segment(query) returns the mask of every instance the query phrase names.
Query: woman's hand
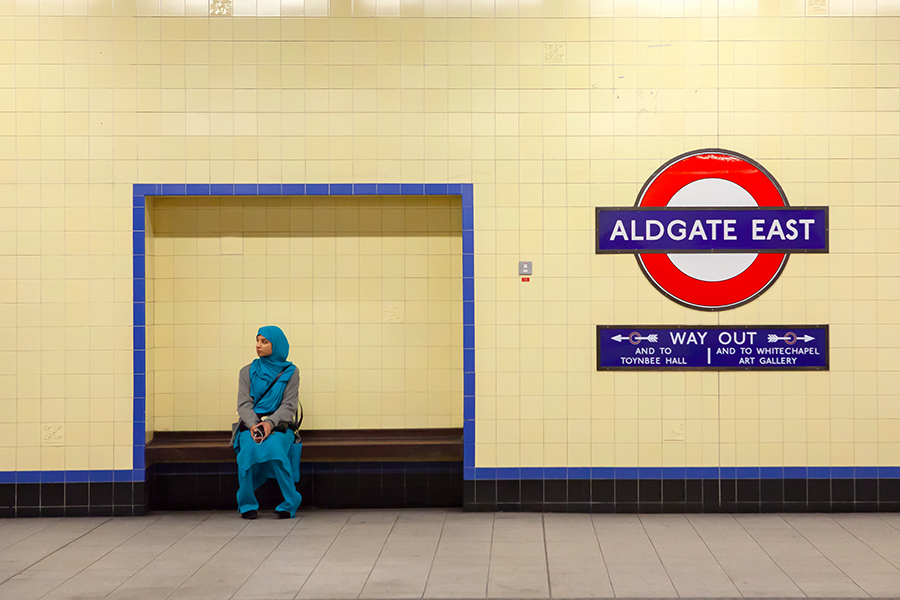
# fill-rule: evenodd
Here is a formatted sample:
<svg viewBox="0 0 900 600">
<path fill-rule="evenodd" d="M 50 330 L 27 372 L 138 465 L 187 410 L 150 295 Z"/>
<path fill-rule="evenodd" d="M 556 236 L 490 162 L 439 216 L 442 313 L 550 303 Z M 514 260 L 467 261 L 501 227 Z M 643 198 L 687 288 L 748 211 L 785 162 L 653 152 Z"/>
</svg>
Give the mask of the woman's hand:
<svg viewBox="0 0 900 600">
<path fill-rule="evenodd" d="M 255 439 L 257 435 L 263 436 L 260 438 L 258 443 L 262 443 L 269 435 L 273 429 L 273 425 L 268 421 L 263 421 L 251 427 L 251 433 Z"/>
</svg>

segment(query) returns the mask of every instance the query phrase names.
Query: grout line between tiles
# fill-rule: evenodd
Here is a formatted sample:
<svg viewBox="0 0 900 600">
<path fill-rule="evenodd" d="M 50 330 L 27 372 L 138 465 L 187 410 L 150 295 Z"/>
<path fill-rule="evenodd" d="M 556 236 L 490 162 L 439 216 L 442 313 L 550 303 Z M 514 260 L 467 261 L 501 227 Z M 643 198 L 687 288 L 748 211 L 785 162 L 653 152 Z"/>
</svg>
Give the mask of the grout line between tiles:
<svg viewBox="0 0 900 600">
<path fill-rule="evenodd" d="M 108 518 L 77 537 L 69 541 L 69 542 L 37 560 L 26 567 L 4 579 L 0 583 L 1 584 L 14 578 L 50 556 L 63 549 L 95 530 L 99 527 L 106 523 L 109 519 Z M 46 528 L 39 531 L 45 531 L 49 528 Z"/>
<path fill-rule="evenodd" d="M 319 566 L 324 558 L 332 547 L 349 519 L 351 518 L 355 511 L 352 511 L 346 514 L 344 521 L 325 550 L 316 562 L 315 566 L 310 571 L 299 587 L 297 592 L 293 598 L 298 598 L 300 593 L 310 578 Z"/>
<path fill-rule="evenodd" d="M 839 566 L 821 551 L 809 538 L 796 528 L 783 515 L 779 515 L 779 518 L 784 521 L 786 525 L 800 536 L 817 552 L 826 560 L 831 564 L 864 593 L 866 598 L 872 596 L 852 577 L 848 574 Z M 827 515 L 823 515 L 823 517 L 830 519 L 831 517 Z"/>
<path fill-rule="evenodd" d="M 808 596 L 799 585 L 769 553 L 766 549 L 740 521 L 739 519 L 734 518 L 735 523 L 754 541 L 760 549 L 772 562 L 803 595 L 804 597 L 808 597 Z"/>
</svg>

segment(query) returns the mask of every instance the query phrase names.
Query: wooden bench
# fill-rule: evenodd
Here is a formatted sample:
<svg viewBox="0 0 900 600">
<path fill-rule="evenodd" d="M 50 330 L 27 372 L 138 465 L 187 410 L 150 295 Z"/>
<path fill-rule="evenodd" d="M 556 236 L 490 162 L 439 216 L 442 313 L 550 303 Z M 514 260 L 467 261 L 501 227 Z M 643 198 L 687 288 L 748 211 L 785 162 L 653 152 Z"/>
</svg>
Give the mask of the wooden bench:
<svg viewBox="0 0 900 600">
<path fill-rule="evenodd" d="M 452 461 L 461 462 L 463 458 L 463 428 L 422 429 L 302 430 L 303 449 L 302 454 L 303 462 L 436 462 Z M 177 432 L 155 432 L 151 441 L 146 445 L 145 454 L 146 464 L 169 463 L 229 462 L 235 460 L 235 452 L 229 444 L 231 433 L 227 431 L 181 431 Z"/>
</svg>

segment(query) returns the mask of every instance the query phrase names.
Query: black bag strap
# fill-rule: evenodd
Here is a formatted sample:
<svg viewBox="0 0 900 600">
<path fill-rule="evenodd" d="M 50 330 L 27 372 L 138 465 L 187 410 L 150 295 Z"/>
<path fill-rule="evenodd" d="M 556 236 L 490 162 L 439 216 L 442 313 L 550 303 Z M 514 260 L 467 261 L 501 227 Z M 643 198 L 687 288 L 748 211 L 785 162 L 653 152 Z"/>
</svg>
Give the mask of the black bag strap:
<svg viewBox="0 0 900 600">
<path fill-rule="evenodd" d="M 271 390 L 274 385 L 279 379 L 282 374 L 288 369 L 290 365 L 285 367 L 284 367 L 268 386 L 259 399 L 254 399 L 254 406 Z"/>
<path fill-rule="evenodd" d="M 300 432 L 300 427 L 302 423 L 303 417 L 303 410 L 302 403 L 300 403 L 298 398 L 298 411 L 295 415 L 295 421 L 291 424 L 290 429 L 293 430 L 294 436 L 294 444 L 302 444 L 302 438 Z"/>
</svg>

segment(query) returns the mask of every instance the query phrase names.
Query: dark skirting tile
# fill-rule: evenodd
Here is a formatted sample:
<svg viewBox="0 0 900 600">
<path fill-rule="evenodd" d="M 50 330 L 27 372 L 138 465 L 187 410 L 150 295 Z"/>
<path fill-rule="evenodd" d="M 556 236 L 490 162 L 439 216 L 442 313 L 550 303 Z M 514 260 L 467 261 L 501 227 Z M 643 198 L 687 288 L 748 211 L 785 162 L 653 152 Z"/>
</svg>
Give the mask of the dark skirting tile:
<svg viewBox="0 0 900 600">
<path fill-rule="evenodd" d="M 806 503 L 808 499 L 807 492 L 807 479 L 783 479 L 784 491 L 784 498 L 785 502 L 794 503 Z"/>
<path fill-rule="evenodd" d="M 590 480 L 584 479 L 570 479 L 567 486 L 568 502 L 570 505 L 575 504 L 590 503 L 591 499 L 591 489 Z"/>
<path fill-rule="evenodd" d="M 590 508 L 590 513 L 604 514 L 608 514 L 615 513 L 616 504 L 609 502 L 598 502 L 596 503 L 591 503 Z"/>
<path fill-rule="evenodd" d="M 882 479 L 878 481 L 879 489 L 879 505 L 883 511 L 888 511 L 895 512 L 900 509 L 900 479 Z"/>
<path fill-rule="evenodd" d="M 851 479 L 831 479 L 831 499 L 833 503 L 852 503 L 854 500 L 854 481 Z"/>
<path fill-rule="evenodd" d="M 361 499 L 360 475 L 357 471 L 335 472 L 335 485 L 336 489 L 335 493 L 333 506 L 340 508 L 355 508 L 359 506 Z M 424 498 L 428 487 L 424 478 L 421 482 L 421 494 Z M 403 490 L 405 495 L 406 491 L 399 477 L 398 479 L 399 487 Z"/>
<path fill-rule="evenodd" d="M 615 502 L 615 480 L 593 480 L 590 482 L 591 488 L 591 503 L 601 503 L 603 504 Z"/>
<path fill-rule="evenodd" d="M 497 500 L 497 495 L 496 482 L 492 480 L 476 480 L 475 484 L 475 495 L 476 503 L 481 504 L 496 504 Z"/>
<path fill-rule="evenodd" d="M 147 495 L 147 487 L 144 482 L 138 481 L 132 483 L 133 501 L 135 505 L 146 505 L 148 500 Z"/>
<path fill-rule="evenodd" d="M 497 500 L 498 504 L 513 503 L 517 504 L 521 502 L 520 491 L 520 480 L 498 480 L 496 489 L 497 491 Z"/>
<path fill-rule="evenodd" d="M 556 513 L 564 513 L 568 512 L 568 503 L 545 503 L 543 507 L 542 512 Z"/>
<path fill-rule="evenodd" d="M 662 480 L 662 498 L 665 505 L 685 503 L 687 499 L 686 490 L 686 480 L 674 479 L 672 480 Z"/>
<path fill-rule="evenodd" d="M 759 493 L 760 501 L 764 503 L 769 503 L 782 504 L 784 500 L 784 481 L 780 479 L 761 479 L 759 482 Z"/>
<path fill-rule="evenodd" d="M 93 506 L 93 505 L 88 508 L 88 512 L 89 516 L 94 517 L 110 517 L 114 516 L 113 512 L 113 508 L 111 505 L 101 506 Z"/>
<path fill-rule="evenodd" d="M 702 488 L 703 498 L 702 502 L 705 510 L 713 510 L 714 507 L 719 507 L 721 503 L 721 488 L 719 480 L 702 480 Z M 731 500 L 733 503 L 733 494 Z M 733 480 L 730 481 L 733 485 Z"/>
<path fill-rule="evenodd" d="M 686 502 L 664 502 L 662 506 L 662 512 L 668 514 L 678 514 L 686 512 Z"/>
<path fill-rule="evenodd" d="M 89 516 L 89 509 L 87 505 L 83 506 L 66 506 L 64 509 L 64 517 L 85 517 Z"/>
<path fill-rule="evenodd" d="M 333 506 L 337 492 L 336 485 L 336 478 L 334 472 L 317 472 L 312 475 L 312 488 L 315 501 L 317 506 L 328 507 Z"/>
<path fill-rule="evenodd" d="M 197 492 L 196 496 L 200 501 L 209 500 L 221 496 L 220 484 L 221 482 L 221 476 L 217 473 L 204 473 L 195 475 L 196 486 Z M 119 495 L 120 491 L 117 486 L 114 490 L 114 498 L 117 504 L 119 504 Z M 127 490 L 121 490 L 123 494 Z"/>
<path fill-rule="evenodd" d="M 36 506 L 32 507 L 16 507 L 15 518 L 36 518 L 40 517 L 40 508 Z"/>
<path fill-rule="evenodd" d="M 65 484 L 60 482 L 61 483 L 41 483 L 41 507 L 61 507 L 65 505 Z"/>
<path fill-rule="evenodd" d="M 405 477 L 403 472 L 393 472 L 387 471 L 382 473 L 382 506 L 386 508 L 405 508 L 405 492 L 404 488 L 405 482 Z"/>
<path fill-rule="evenodd" d="M 239 487 L 237 475 L 224 474 L 219 476 L 219 490 L 218 505 L 228 510 L 236 509 L 237 505 L 237 494 Z"/>
<path fill-rule="evenodd" d="M 427 473 L 423 472 L 407 472 L 405 475 L 404 490 L 404 506 L 410 508 L 422 506 L 427 502 L 428 492 L 428 480 Z"/>
<path fill-rule="evenodd" d="M 79 482 L 75 483 L 65 483 L 65 506 L 87 506 L 89 503 L 89 484 L 85 482 Z"/>
<path fill-rule="evenodd" d="M 720 480 L 709 480 L 718 485 L 718 490 L 717 495 L 721 503 L 734 503 L 737 499 L 737 487 L 736 480 L 732 479 L 724 479 Z M 707 503 L 706 486 L 704 489 L 704 503 Z"/>
<path fill-rule="evenodd" d="M 855 479 L 855 502 L 860 503 L 872 503 L 878 501 L 878 483 L 877 479 Z"/>
<path fill-rule="evenodd" d="M 591 481 L 591 502 L 595 504 L 611 504 L 616 502 L 616 482 L 612 479 L 595 479 Z"/>
<path fill-rule="evenodd" d="M 645 479 L 638 482 L 638 499 L 640 504 L 656 504 L 662 502 L 662 480 L 653 480 Z"/>
<path fill-rule="evenodd" d="M 567 504 L 567 480 L 544 480 L 544 500 L 546 504 L 557 503 Z"/>
<path fill-rule="evenodd" d="M 566 506 L 566 512 L 573 513 L 585 513 L 590 512 L 590 506 L 591 506 L 589 502 L 569 502 Z"/>
<path fill-rule="evenodd" d="M 520 495 L 522 503 L 533 504 L 543 504 L 544 500 L 544 491 L 543 480 L 521 480 L 520 489 Z"/>
<path fill-rule="evenodd" d="M 685 480 L 686 497 L 686 501 L 692 503 L 703 503 L 703 480 Z M 665 489 L 664 491 L 664 500 L 665 498 Z"/>
<path fill-rule="evenodd" d="M 62 506 L 53 506 L 51 507 L 41 507 L 40 512 L 40 518 L 56 518 L 65 516 L 65 508 Z"/>
<path fill-rule="evenodd" d="M 615 480 L 615 500 L 616 504 L 627 504 L 632 503 L 636 504 L 638 500 L 638 480 Z"/>
<path fill-rule="evenodd" d="M 113 484 L 113 505 L 132 505 L 134 501 L 133 491 L 131 482 L 117 482 Z M 214 485 L 218 483 L 217 480 Z"/>
<path fill-rule="evenodd" d="M 831 493 L 831 480 L 827 479 L 806 479 L 807 491 L 807 500 L 811 506 L 814 502 L 818 505 L 825 504 L 830 505 L 832 500 Z"/>
<path fill-rule="evenodd" d="M 465 508 L 475 503 L 475 482 L 471 480 L 467 480 L 463 482 L 463 501 Z"/>
<path fill-rule="evenodd" d="M 736 501 L 740 503 L 758 503 L 760 500 L 760 479 L 737 479 L 736 494 Z"/>
<path fill-rule="evenodd" d="M 428 506 L 445 508 L 454 507 L 459 507 L 463 505 L 463 481 L 461 472 L 455 473 L 449 473 L 429 474 L 429 488 L 428 490 L 429 502 Z"/>
<path fill-rule="evenodd" d="M 14 508 L 16 504 L 16 484 L 12 483 L 2 483 L 0 486 L 0 509 L 9 508 Z"/>
<path fill-rule="evenodd" d="M 370 506 L 374 508 L 380 508 L 384 507 L 384 486 L 381 471 L 377 472 L 361 472 L 359 475 L 359 502 L 365 502 L 364 506 Z M 319 504 L 314 495 L 310 497 L 310 505 L 318 506 Z"/>
<path fill-rule="evenodd" d="M 40 483 L 21 483 L 16 485 L 16 506 L 19 508 L 38 508 L 40 505 Z"/>
</svg>

